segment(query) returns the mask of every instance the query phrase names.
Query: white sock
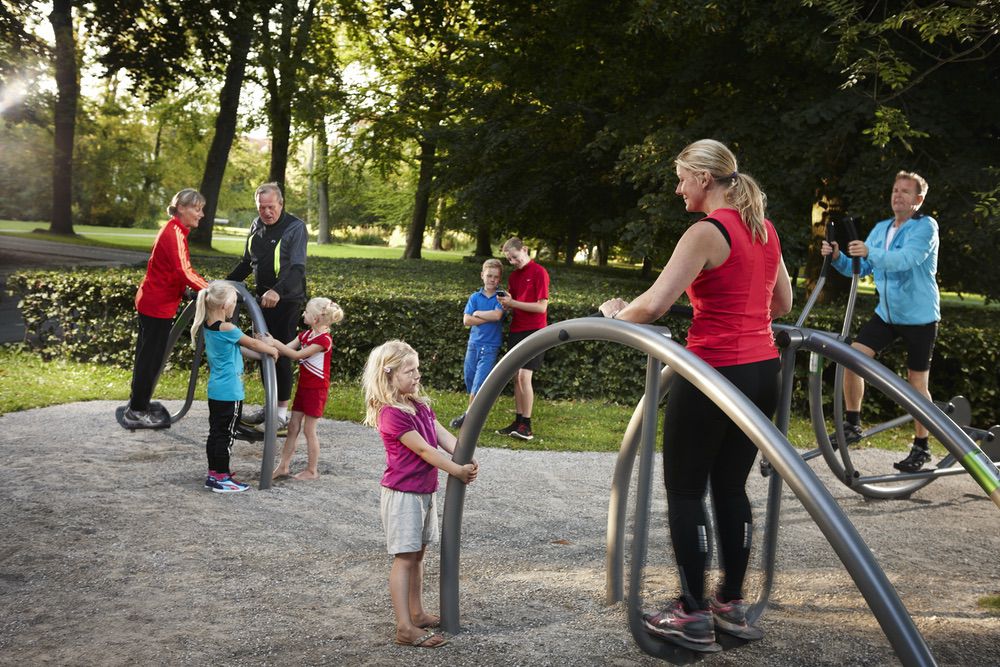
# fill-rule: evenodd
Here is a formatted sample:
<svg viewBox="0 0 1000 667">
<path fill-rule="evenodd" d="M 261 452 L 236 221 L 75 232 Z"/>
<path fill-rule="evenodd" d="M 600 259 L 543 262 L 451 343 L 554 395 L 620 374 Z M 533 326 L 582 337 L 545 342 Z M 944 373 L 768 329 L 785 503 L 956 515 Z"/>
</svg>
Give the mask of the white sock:
<svg viewBox="0 0 1000 667">
<path fill-rule="evenodd" d="M 287 416 L 288 411 L 287 406 L 285 407 L 280 407 L 279 405 L 278 410 L 278 418 L 284 420 Z"/>
</svg>

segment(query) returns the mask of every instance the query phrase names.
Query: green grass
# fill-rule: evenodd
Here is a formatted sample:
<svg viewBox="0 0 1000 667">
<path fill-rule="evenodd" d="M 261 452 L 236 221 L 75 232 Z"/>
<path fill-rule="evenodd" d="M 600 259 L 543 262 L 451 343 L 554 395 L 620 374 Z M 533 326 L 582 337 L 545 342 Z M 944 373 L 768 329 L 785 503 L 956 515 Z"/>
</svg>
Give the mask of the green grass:
<svg viewBox="0 0 1000 667">
<path fill-rule="evenodd" d="M 17 344 L 0 346 L 0 414 L 79 401 L 100 400 L 126 401 L 129 395 L 130 371 L 105 365 L 62 360 L 44 361 Z M 503 395 L 493 407 L 479 441 L 479 446 L 531 450 L 616 452 L 635 406 L 599 401 L 536 401 L 533 417 L 536 434 L 535 440 L 524 442 L 497 435 L 493 431 L 508 424 L 513 416 L 512 396 Z M 355 382 L 336 382 L 331 387 L 325 418 L 358 422 L 363 420 L 363 403 L 360 386 Z M 435 391 L 431 388 L 430 393 L 435 411 L 444 425 L 467 408 L 467 397 L 464 393 Z M 176 400 L 185 398 L 190 370 L 168 369 L 161 378 L 156 394 L 159 399 Z M 912 433 L 907 427 L 880 434 L 869 441 L 871 446 L 902 451 L 908 449 Z M 789 424 L 789 441 L 801 448 L 812 448 L 814 441 L 811 424 L 806 418 L 796 417 Z M 246 403 L 260 404 L 263 398 L 260 384 L 248 378 Z M 205 386 L 206 374 L 201 372 L 195 396 L 196 400 L 207 401 Z M 935 442 L 933 448 L 938 456 L 944 453 L 944 448 Z"/>
<path fill-rule="evenodd" d="M 75 238 L 47 233 L 48 223 L 0 220 L 0 234 L 83 245 L 147 251 L 151 249 L 157 230 L 149 229 L 114 228 L 82 225 L 74 225 Z M 332 244 L 320 245 L 311 241 L 308 251 L 309 256 L 316 257 L 339 258 L 400 259 L 404 248 L 397 247 L 344 244 Z M 213 233 L 212 254 L 200 248 L 193 248 L 192 253 L 198 255 L 241 255 L 245 247 L 245 230 L 236 230 L 236 233 Z M 437 251 L 424 248 L 421 255 L 426 259 L 441 261 L 461 262 L 465 253 L 458 251 Z"/>
<path fill-rule="evenodd" d="M 977 605 L 982 609 L 1000 615 L 1000 593 L 989 595 L 979 598 L 977 601 Z"/>
</svg>

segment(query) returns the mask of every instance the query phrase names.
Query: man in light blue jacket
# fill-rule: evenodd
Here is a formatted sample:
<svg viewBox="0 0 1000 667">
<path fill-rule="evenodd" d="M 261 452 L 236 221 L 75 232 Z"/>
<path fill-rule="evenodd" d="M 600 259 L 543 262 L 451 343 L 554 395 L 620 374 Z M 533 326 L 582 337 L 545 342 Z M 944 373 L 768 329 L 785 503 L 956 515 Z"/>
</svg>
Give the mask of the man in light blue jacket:
<svg viewBox="0 0 1000 667">
<path fill-rule="evenodd" d="M 938 225 L 933 217 L 917 213 L 929 190 L 926 180 L 914 172 L 900 171 L 895 178 L 891 199 L 894 217 L 878 222 L 864 242 L 855 239 L 849 243 L 846 254 L 840 252 L 837 243 L 822 242 L 822 255 L 832 255 L 832 266 L 844 275 L 851 275 L 851 257 L 859 257 L 861 276 L 872 274 L 879 299 L 874 314 L 854 339 L 852 346 L 872 358 L 898 338 L 903 338 L 907 348 L 908 383 L 929 399 L 929 373 L 940 314 L 940 300 L 936 277 L 939 244 Z M 860 412 L 865 386 L 861 377 L 845 369 L 844 378 L 845 418 L 844 431 L 849 444 L 861 438 Z M 915 436 L 909 456 L 893 465 L 902 472 L 916 472 L 929 462 L 928 431 L 920 422 L 914 422 Z"/>
</svg>

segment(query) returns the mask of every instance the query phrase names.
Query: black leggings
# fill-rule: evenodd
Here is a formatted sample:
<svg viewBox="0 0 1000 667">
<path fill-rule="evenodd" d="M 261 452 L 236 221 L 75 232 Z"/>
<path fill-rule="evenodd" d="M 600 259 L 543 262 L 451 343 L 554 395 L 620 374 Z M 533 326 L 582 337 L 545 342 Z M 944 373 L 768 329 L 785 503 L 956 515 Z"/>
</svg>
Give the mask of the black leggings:
<svg viewBox="0 0 1000 667">
<path fill-rule="evenodd" d="M 230 453 L 234 438 L 234 432 L 242 410 L 242 401 L 226 401 L 209 399 L 209 432 L 206 442 L 206 452 L 209 470 L 219 474 L 230 474 Z"/>
<path fill-rule="evenodd" d="M 670 389 L 665 410 L 663 452 L 665 485 L 667 492 L 670 534 L 680 575 L 683 602 L 689 610 L 705 609 L 704 583 L 707 558 L 707 524 L 703 503 L 706 486 L 710 480 L 719 540 L 720 560 L 725 577 L 717 594 L 726 601 L 743 597 L 742 588 L 750 554 L 752 527 L 751 507 L 746 492 L 745 483 L 757 454 L 757 447 L 712 401 L 685 379 L 677 375 Z M 779 388 L 779 360 L 774 359 L 749 364 L 716 368 L 770 418 L 774 415 Z"/>
<path fill-rule="evenodd" d="M 173 324 L 173 318 L 157 318 L 138 313 L 138 334 L 136 342 L 129 406 L 134 411 L 148 411 L 155 380 L 160 370 Z"/>
</svg>

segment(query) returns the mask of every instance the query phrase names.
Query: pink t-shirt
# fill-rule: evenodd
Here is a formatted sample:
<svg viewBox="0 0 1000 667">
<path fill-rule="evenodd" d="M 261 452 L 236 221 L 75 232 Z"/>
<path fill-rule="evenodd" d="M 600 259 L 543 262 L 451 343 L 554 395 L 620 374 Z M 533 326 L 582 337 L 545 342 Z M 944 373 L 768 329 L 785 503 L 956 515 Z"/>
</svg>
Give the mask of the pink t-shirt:
<svg viewBox="0 0 1000 667">
<path fill-rule="evenodd" d="M 413 493 L 434 493 L 438 486 L 438 469 L 425 461 L 412 450 L 400 441 L 400 437 L 410 431 L 415 431 L 422 436 L 427 443 L 436 448 L 438 446 L 435 426 L 436 416 L 432 409 L 423 403 L 413 403 L 417 414 L 409 414 L 398 408 L 390 406 L 383 407 L 378 415 L 377 424 L 386 452 L 386 468 L 382 478 L 381 485 L 394 490 Z"/>
</svg>

